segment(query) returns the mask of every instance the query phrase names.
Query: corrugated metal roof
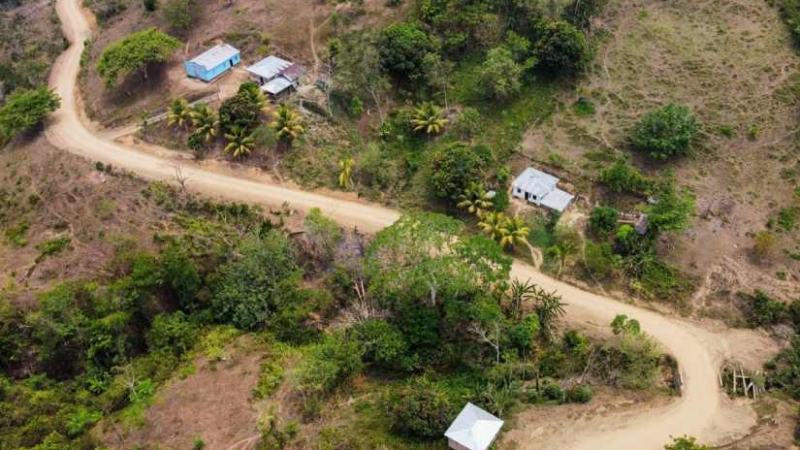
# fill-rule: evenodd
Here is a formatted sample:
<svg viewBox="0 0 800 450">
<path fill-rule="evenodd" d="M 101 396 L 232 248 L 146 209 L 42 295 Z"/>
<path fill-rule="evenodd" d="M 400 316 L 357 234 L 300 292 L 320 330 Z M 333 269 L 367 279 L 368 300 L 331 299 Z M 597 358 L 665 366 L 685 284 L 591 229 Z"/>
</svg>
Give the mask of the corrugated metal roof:
<svg viewBox="0 0 800 450">
<path fill-rule="evenodd" d="M 557 211 L 562 212 L 570 205 L 574 198 L 574 196 L 562 190 L 556 188 L 544 196 L 539 202 L 541 205 Z"/>
<path fill-rule="evenodd" d="M 265 79 L 265 80 L 269 80 L 281 74 L 281 72 L 293 65 L 293 63 L 274 56 L 270 56 L 254 64 L 247 68 L 248 72 Z"/>
<path fill-rule="evenodd" d="M 239 50 L 228 44 L 222 43 L 211 48 L 189 61 L 203 67 L 207 70 L 210 70 L 227 61 L 237 54 L 239 54 Z"/>
<path fill-rule="evenodd" d="M 496 417 L 471 403 L 467 403 L 454 421 L 445 433 L 446 437 L 471 450 L 486 450 L 492 443 L 504 424 L 502 420 Z"/>
<path fill-rule="evenodd" d="M 282 76 L 280 76 L 270 81 L 262 86 L 261 90 L 273 95 L 277 95 L 279 94 L 291 86 L 292 86 L 292 82 Z"/>
<path fill-rule="evenodd" d="M 562 212 L 567 208 L 574 199 L 574 196 L 562 190 L 557 187 L 559 179 L 547 173 L 532 168 L 528 168 L 515 179 L 512 185 L 514 190 L 519 189 L 532 196 L 530 201 L 555 210 Z"/>
</svg>

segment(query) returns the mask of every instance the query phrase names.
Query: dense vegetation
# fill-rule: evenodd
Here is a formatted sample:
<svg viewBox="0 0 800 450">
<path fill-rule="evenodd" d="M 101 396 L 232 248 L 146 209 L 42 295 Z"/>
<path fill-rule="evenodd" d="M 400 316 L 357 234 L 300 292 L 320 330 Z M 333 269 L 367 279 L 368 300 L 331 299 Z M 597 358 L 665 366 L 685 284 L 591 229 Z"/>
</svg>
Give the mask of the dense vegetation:
<svg viewBox="0 0 800 450">
<path fill-rule="evenodd" d="M 138 73 L 146 79 L 149 65 L 166 61 L 181 45 L 180 41 L 153 28 L 149 28 L 127 36 L 118 41 L 108 45 L 102 52 L 97 65 L 97 70 L 107 85 L 112 86 L 118 81 L 119 77 L 124 77 L 131 73 Z"/>
</svg>

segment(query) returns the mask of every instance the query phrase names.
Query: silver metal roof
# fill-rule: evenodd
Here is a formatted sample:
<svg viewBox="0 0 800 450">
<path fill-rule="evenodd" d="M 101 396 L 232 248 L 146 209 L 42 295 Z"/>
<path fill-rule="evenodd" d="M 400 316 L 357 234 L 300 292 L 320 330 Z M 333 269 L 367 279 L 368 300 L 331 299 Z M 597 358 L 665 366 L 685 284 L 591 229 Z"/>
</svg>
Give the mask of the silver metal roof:
<svg viewBox="0 0 800 450">
<path fill-rule="evenodd" d="M 293 63 L 274 56 L 270 56 L 252 65 L 247 68 L 248 72 L 249 72 L 266 80 L 270 80 L 275 77 L 281 74 L 281 72 L 293 65 Z"/>
<path fill-rule="evenodd" d="M 446 437 L 471 450 L 486 450 L 492 443 L 504 424 L 503 420 L 468 402 L 445 433 Z"/>
<path fill-rule="evenodd" d="M 273 95 L 277 95 L 279 94 L 291 86 L 292 86 L 292 82 L 282 76 L 276 78 L 261 86 L 261 90 Z"/>
<path fill-rule="evenodd" d="M 557 187 L 559 179 L 547 173 L 532 168 L 528 168 L 516 178 L 512 184 L 513 189 L 519 189 L 533 196 L 533 202 L 558 211 L 563 212 L 569 205 L 574 200 L 574 196 L 562 190 Z"/>
<path fill-rule="evenodd" d="M 210 70 L 227 61 L 237 54 L 240 53 L 239 50 L 228 44 L 222 43 L 211 48 L 189 61 L 203 67 L 207 70 Z"/>
</svg>

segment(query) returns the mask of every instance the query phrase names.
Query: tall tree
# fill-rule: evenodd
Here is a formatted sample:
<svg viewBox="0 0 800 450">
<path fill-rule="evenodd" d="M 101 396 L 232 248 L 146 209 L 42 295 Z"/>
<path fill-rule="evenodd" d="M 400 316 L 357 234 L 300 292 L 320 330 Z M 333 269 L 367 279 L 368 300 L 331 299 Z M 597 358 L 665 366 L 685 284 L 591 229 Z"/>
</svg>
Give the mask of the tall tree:
<svg viewBox="0 0 800 450">
<path fill-rule="evenodd" d="M 275 113 L 273 119 L 270 125 L 276 132 L 279 139 L 286 143 L 290 144 L 305 131 L 302 125 L 300 115 L 285 104 L 281 104 L 279 108 Z"/>
<path fill-rule="evenodd" d="M 465 209 L 471 214 L 475 215 L 480 219 L 486 211 L 493 207 L 492 197 L 486 191 L 482 185 L 478 183 L 472 183 L 459 197 L 459 202 L 457 205 L 458 208 Z"/>
<path fill-rule="evenodd" d="M 33 129 L 43 122 L 46 116 L 60 107 L 60 97 L 45 86 L 41 86 L 30 90 L 15 90 L 0 108 L 0 145 L 4 145 L 18 135 Z"/>
<path fill-rule="evenodd" d="M 173 127 L 181 127 L 185 129 L 188 128 L 189 122 L 191 118 L 189 106 L 187 100 L 180 98 L 182 99 L 174 99 L 170 104 L 167 115 L 168 121 L 168 126 Z"/>
<path fill-rule="evenodd" d="M 333 74 L 331 84 L 328 89 L 351 98 L 356 97 L 364 100 L 371 99 L 382 123 L 384 119 L 383 107 L 385 96 L 392 86 L 382 68 L 380 55 L 376 46 L 376 39 L 374 35 L 364 32 L 347 34 L 339 39 L 332 41 L 330 52 L 331 63 Z"/>
<path fill-rule="evenodd" d="M 113 86 L 120 76 L 126 76 L 131 72 L 140 72 L 145 80 L 148 76 L 148 66 L 152 64 L 167 61 L 175 51 L 181 47 L 181 42 L 174 38 L 154 28 L 149 28 L 138 32 L 134 33 L 110 44 L 103 50 L 97 65 L 97 71 L 108 86 Z"/>
<path fill-rule="evenodd" d="M 206 104 L 198 104 L 191 108 L 190 114 L 192 122 L 195 127 L 195 132 L 203 138 L 206 143 L 210 142 L 217 136 L 219 125 L 219 120 L 216 113 Z"/>
<path fill-rule="evenodd" d="M 448 121 L 442 114 L 442 109 L 431 102 L 425 102 L 419 107 L 415 109 L 411 122 L 415 131 L 424 131 L 426 134 L 431 135 L 439 134 Z"/>
<path fill-rule="evenodd" d="M 225 134 L 225 138 L 229 141 L 224 150 L 225 153 L 231 154 L 233 158 L 245 157 L 251 154 L 255 145 L 255 141 L 251 132 L 246 129 L 235 126 L 231 132 Z"/>
</svg>

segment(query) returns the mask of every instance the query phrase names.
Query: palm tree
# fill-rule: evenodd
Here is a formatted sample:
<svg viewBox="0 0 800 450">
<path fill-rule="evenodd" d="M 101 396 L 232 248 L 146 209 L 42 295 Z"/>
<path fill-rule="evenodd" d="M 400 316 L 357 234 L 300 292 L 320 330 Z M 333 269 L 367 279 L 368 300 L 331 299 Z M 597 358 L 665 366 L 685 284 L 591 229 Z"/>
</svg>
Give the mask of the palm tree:
<svg viewBox="0 0 800 450">
<path fill-rule="evenodd" d="M 353 169 L 355 165 L 355 161 L 351 156 L 345 159 L 338 162 L 341 169 L 341 172 L 339 176 L 339 186 L 343 189 L 348 189 L 352 186 L 353 182 Z"/>
<path fill-rule="evenodd" d="M 281 104 L 274 116 L 274 120 L 270 125 L 276 132 L 278 137 L 283 141 L 290 143 L 301 134 L 305 131 L 301 123 L 299 114 L 284 104 Z"/>
<path fill-rule="evenodd" d="M 255 140 L 252 134 L 246 129 L 237 126 L 233 126 L 231 133 L 226 133 L 225 137 L 229 142 L 223 152 L 231 154 L 234 158 L 238 158 L 242 156 L 249 156 L 253 150 L 255 144 Z"/>
<path fill-rule="evenodd" d="M 504 237 L 503 233 L 505 232 L 504 227 L 506 220 L 505 214 L 501 212 L 490 212 L 483 215 L 478 225 L 482 232 L 494 240 L 499 241 Z"/>
<path fill-rule="evenodd" d="M 174 99 L 171 103 L 168 109 L 167 117 L 169 126 L 179 126 L 187 129 L 190 117 L 190 113 L 188 103 L 185 99 Z"/>
<path fill-rule="evenodd" d="M 556 273 L 557 277 L 561 273 L 564 267 L 567 263 L 577 252 L 578 248 L 574 241 L 566 240 L 562 240 L 557 243 L 546 250 L 546 252 L 548 259 L 556 261 L 558 265 Z"/>
<path fill-rule="evenodd" d="M 505 294 L 509 301 L 510 316 L 517 319 L 521 318 L 524 308 L 524 303 L 529 300 L 536 297 L 540 292 L 540 288 L 535 284 L 527 280 L 523 282 L 515 278 L 511 283 L 510 287 L 510 291 Z"/>
<path fill-rule="evenodd" d="M 501 230 L 502 236 L 499 243 L 504 247 L 513 247 L 517 245 L 527 245 L 528 241 L 527 238 L 530 232 L 530 229 L 520 217 L 516 216 L 512 218 L 506 218 Z"/>
<path fill-rule="evenodd" d="M 457 205 L 458 208 L 465 209 L 471 214 L 475 214 L 478 218 L 482 217 L 484 212 L 493 206 L 492 197 L 479 183 L 473 183 L 458 197 L 460 201 Z"/>
<path fill-rule="evenodd" d="M 442 116 L 442 109 L 430 102 L 426 102 L 416 109 L 413 117 L 411 121 L 415 131 L 425 131 L 427 135 L 432 135 L 440 133 L 442 128 L 448 123 L 448 120 Z"/>
<path fill-rule="evenodd" d="M 198 104 L 191 109 L 190 114 L 193 124 L 196 128 L 195 133 L 196 133 L 203 137 L 206 143 L 210 142 L 217 136 L 219 124 L 219 120 L 217 115 L 207 104 Z"/>
</svg>

